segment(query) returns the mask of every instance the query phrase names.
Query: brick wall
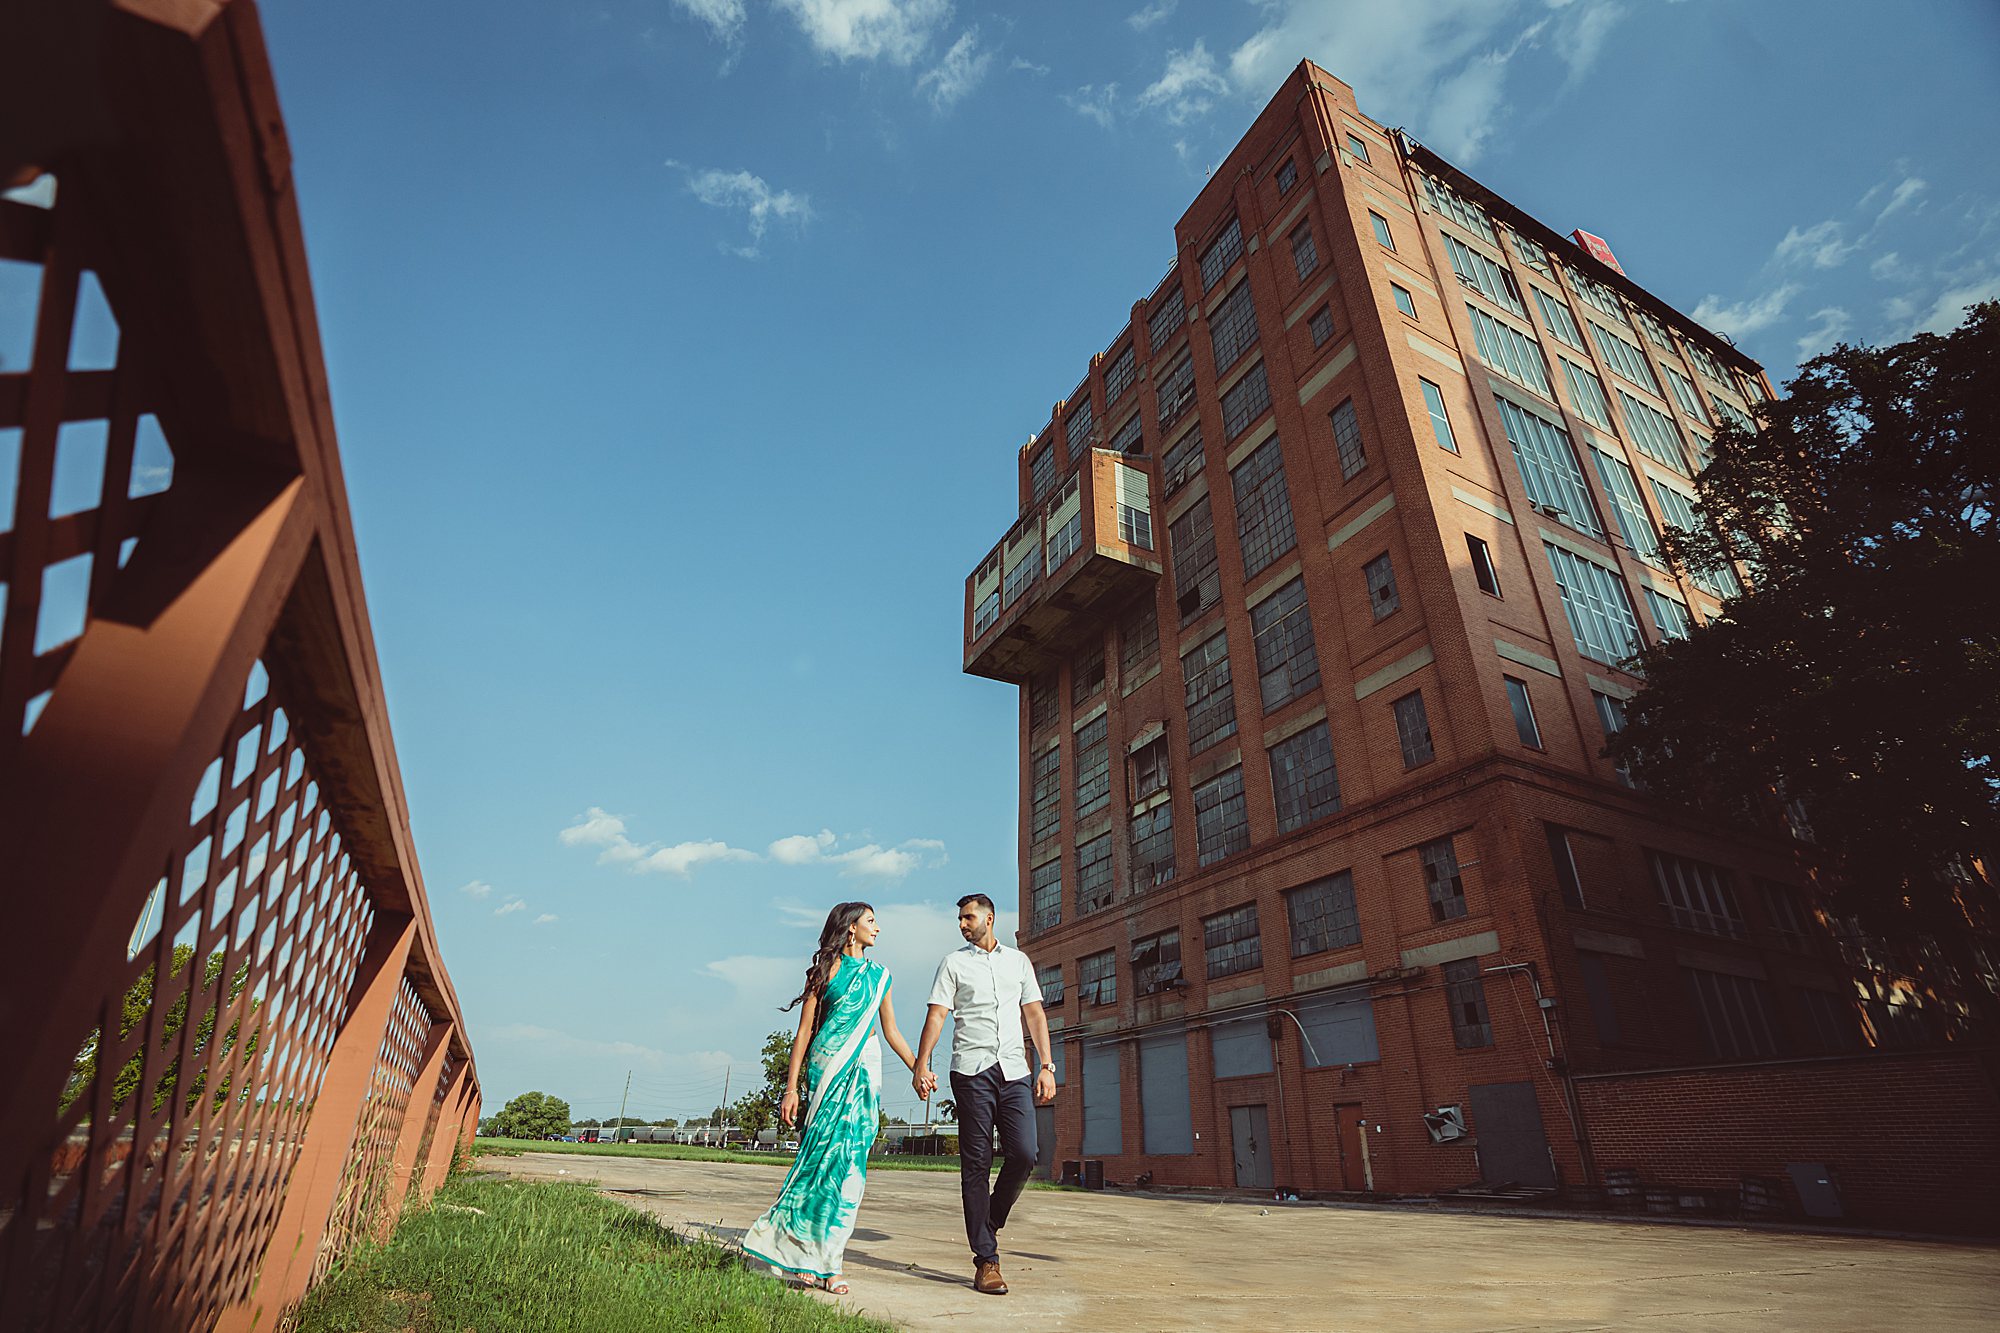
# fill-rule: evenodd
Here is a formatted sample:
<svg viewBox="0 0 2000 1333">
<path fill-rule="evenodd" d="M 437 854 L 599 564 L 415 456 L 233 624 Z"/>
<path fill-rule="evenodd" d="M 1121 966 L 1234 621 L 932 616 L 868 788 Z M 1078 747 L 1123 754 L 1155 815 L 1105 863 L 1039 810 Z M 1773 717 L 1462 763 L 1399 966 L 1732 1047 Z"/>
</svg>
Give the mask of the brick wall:
<svg viewBox="0 0 2000 1333">
<path fill-rule="evenodd" d="M 1647 1185 L 1734 1190 L 1745 1174 L 1777 1178 L 1796 1207 L 1786 1168 L 1792 1162 L 1822 1162 L 1832 1168 L 1846 1213 L 1853 1220 L 1883 1226 L 1984 1233 L 2000 1232 L 2000 1151 L 1993 1134 L 2000 1119 L 2000 1052 L 1988 1050 L 1898 1053 L 1584 1077 L 1576 1083 L 1599 1169 L 1636 1168 Z"/>
</svg>

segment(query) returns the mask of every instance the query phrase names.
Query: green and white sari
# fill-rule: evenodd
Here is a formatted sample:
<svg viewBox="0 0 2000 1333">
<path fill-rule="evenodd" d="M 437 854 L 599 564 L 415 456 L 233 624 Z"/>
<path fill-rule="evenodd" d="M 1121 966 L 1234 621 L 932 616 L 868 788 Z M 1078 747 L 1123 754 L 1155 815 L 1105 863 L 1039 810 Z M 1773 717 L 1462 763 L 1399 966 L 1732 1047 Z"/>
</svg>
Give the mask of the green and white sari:
<svg viewBox="0 0 2000 1333">
<path fill-rule="evenodd" d="M 892 979 L 881 964 L 842 955 L 821 1002 L 827 1013 L 806 1054 L 806 1114 L 799 1152 L 784 1181 L 777 1201 L 751 1225 L 744 1239 L 744 1250 L 752 1257 L 783 1270 L 827 1279 L 839 1273 L 864 1190 L 868 1152 L 877 1135 L 881 1064 L 876 1031 L 880 1006 Z"/>
</svg>

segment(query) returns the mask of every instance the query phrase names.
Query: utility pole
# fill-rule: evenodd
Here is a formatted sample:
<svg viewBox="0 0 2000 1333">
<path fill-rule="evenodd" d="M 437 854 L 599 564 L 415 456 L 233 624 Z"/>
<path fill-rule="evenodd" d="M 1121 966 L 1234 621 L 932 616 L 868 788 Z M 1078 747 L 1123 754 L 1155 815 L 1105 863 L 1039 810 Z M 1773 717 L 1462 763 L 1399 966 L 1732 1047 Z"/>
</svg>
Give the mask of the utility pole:
<svg viewBox="0 0 2000 1333">
<path fill-rule="evenodd" d="M 617 1143 L 619 1131 L 623 1128 L 623 1121 L 628 1100 L 632 1074 L 628 1068 L 628 1075 L 625 1087 L 624 1093 L 621 1097 L 621 1106 L 614 1126 L 613 1141 Z"/>
<path fill-rule="evenodd" d="M 733 1066 L 725 1065 L 725 1082 L 720 1110 L 721 1116 L 722 1139 L 725 1146 L 726 1145 L 729 1104 L 728 1091 Z"/>
</svg>

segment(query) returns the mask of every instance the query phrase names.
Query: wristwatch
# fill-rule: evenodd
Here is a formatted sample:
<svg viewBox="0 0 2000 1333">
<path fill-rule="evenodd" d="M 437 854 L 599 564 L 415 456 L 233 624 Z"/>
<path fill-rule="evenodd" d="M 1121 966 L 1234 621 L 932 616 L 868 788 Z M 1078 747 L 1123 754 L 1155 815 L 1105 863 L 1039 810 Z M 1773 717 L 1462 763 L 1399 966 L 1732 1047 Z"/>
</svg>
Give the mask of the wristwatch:
<svg viewBox="0 0 2000 1333">
<path fill-rule="evenodd" d="M 1052 1073 L 1055 1072 L 1055 1066 L 1051 1063 L 1044 1062 L 1040 1067 L 1041 1069 Z"/>
</svg>

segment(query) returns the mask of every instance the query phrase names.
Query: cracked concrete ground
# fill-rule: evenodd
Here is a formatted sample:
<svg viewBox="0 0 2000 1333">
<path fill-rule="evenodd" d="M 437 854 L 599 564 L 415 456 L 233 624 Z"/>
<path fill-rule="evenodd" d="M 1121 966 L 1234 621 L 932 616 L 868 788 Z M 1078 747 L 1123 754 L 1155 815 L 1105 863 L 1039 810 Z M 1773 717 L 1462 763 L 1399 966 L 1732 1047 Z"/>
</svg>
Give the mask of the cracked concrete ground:
<svg viewBox="0 0 2000 1333">
<path fill-rule="evenodd" d="M 852 1294 L 841 1303 L 912 1330 L 1319 1330 L 1445 1333 L 1651 1329 L 1711 1333 L 1904 1329 L 1924 1333 L 1985 1333 L 2000 1326 L 2000 1251 L 1992 1246 L 1607 1221 L 1454 1214 L 1340 1206 L 1270 1205 L 1200 1197 L 1031 1191 L 1001 1238 L 1008 1297 L 972 1293 L 955 1174 L 879 1170 L 872 1175 L 846 1263 Z M 768 1166 L 530 1153 L 516 1158 L 482 1157 L 481 1165 L 522 1178 L 585 1180 L 675 1228 L 734 1243 L 774 1196 L 782 1173 Z"/>
</svg>

